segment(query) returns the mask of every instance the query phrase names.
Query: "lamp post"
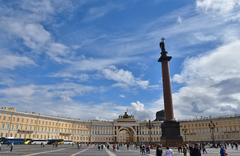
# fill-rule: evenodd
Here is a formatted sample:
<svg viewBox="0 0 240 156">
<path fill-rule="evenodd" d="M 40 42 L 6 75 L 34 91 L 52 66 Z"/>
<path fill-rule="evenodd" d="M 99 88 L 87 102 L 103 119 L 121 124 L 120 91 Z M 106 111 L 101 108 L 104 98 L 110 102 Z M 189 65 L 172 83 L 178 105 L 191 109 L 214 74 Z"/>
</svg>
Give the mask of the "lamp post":
<svg viewBox="0 0 240 156">
<path fill-rule="evenodd" d="M 208 125 L 211 133 L 212 145 L 214 148 L 215 146 L 215 138 L 214 137 L 215 125 L 211 119 L 209 124 L 210 125 Z"/>
<path fill-rule="evenodd" d="M 152 131 L 151 131 L 153 127 L 153 123 L 152 125 L 151 120 L 149 120 L 147 124 L 147 126 L 149 130 L 149 144 L 150 146 L 152 141 L 152 137 L 151 134 L 152 136 Z"/>
</svg>

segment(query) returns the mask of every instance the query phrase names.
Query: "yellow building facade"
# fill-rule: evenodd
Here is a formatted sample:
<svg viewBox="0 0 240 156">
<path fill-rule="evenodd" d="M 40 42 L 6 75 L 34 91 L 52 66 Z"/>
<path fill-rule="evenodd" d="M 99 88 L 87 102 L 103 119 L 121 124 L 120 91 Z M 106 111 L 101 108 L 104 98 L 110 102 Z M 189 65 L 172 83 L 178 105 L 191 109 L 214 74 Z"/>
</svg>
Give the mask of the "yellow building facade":
<svg viewBox="0 0 240 156">
<path fill-rule="evenodd" d="M 227 141 L 240 141 L 240 116 L 235 116 L 217 117 L 213 118 L 195 119 L 196 120 L 182 121 L 180 122 L 181 126 L 181 132 L 185 142 L 191 141 L 202 142 L 214 141 L 218 142 Z"/>
<path fill-rule="evenodd" d="M 77 142 L 88 142 L 90 138 L 89 137 L 89 122 L 84 122 L 79 120 L 57 117 L 47 116 L 35 113 L 27 113 L 17 112 L 14 108 L 4 107 L 0 110 L 0 137 L 11 137 L 15 138 L 36 139 L 58 139 L 71 140 Z"/>
<path fill-rule="evenodd" d="M 138 121 L 132 115 L 128 115 L 126 111 L 124 115 L 120 115 L 119 118 L 112 121 L 98 121 L 100 120 L 85 121 L 69 118 L 58 117 L 42 115 L 38 113 L 29 113 L 17 112 L 15 108 L 9 107 L 2 107 L 0 110 L 0 137 L 5 137 L 20 138 L 41 140 L 52 139 L 59 139 L 70 140 L 74 142 L 87 143 L 102 143 L 107 142 L 130 143 L 160 143 L 161 129 L 161 121 Z M 184 121 L 180 121 L 181 133 L 185 142 L 207 142 L 214 141 L 218 142 L 227 141 L 240 141 L 240 116 L 234 116 L 230 117 L 208 118 Z"/>
</svg>

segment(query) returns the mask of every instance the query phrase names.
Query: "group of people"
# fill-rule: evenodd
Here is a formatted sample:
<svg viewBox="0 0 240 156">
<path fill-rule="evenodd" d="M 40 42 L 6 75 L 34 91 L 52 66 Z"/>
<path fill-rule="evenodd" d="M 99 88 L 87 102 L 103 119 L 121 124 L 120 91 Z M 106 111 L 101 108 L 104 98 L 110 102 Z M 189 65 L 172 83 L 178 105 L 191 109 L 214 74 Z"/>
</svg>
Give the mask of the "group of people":
<svg viewBox="0 0 240 156">
<path fill-rule="evenodd" d="M 98 147 L 98 150 L 103 150 L 104 146 L 103 144 L 100 145 L 99 143 L 97 147 Z"/>
<path fill-rule="evenodd" d="M 183 156 L 187 156 L 187 153 L 189 153 L 189 156 L 201 156 L 203 154 L 207 154 L 207 149 L 206 151 L 205 145 L 193 144 L 189 144 L 191 145 L 185 145 L 177 148 L 179 153 L 183 153 Z M 173 150 L 168 147 L 167 146 L 165 152 L 163 152 L 163 149 L 161 145 L 158 145 L 156 148 L 156 156 L 173 156 Z M 220 156 L 226 156 L 228 155 L 227 150 L 227 146 L 226 144 L 220 145 L 216 147 L 220 147 L 220 151 L 219 152 Z M 238 149 L 238 145 L 234 144 L 233 145 L 234 147 L 235 145 L 235 149 Z M 232 144 L 230 144 L 232 148 L 233 149 Z"/>
<path fill-rule="evenodd" d="M 190 145 L 189 147 L 187 146 L 178 147 L 178 151 L 179 153 L 183 153 L 184 156 L 187 156 L 188 150 L 190 155 L 191 156 L 201 156 L 201 151 L 198 144 L 194 144 L 194 146 Z M 158 145 L 156 149 L 156 156 L 162 156 L 163 154 L 163 150 L 161 146 L 162 145 Z M 166 148 L 166 152 L 165 150 L 164 156 L 173 156 L 173 150 L 171 148 L 167 147 Z"/>
<path fill-rule="evenodd" d="M 166 150 L 163 154 L 163 150 L 161 145 L 158 145 L 156 149 L 156 156 L 163 156 L 164 153 L 164 156 L 173 156 L 173 150 L 171 148 L 167 147 L 166 146 Z"/>
<path fill-rule="evenodd" d="M 150 145 L 146 146 L 144 145 L 140 145 L 140 152 L 142 155 L 149 154 L 150 154 Z"/>
</svg>

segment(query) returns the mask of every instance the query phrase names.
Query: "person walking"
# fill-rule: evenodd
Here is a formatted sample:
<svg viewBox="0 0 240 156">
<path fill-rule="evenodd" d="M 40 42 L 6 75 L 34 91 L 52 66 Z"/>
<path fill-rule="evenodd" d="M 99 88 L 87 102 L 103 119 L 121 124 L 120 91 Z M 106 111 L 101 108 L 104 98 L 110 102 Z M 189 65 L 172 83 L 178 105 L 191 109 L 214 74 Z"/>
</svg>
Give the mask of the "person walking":
<svg viewBox="0 0 240 156">
<path fill-rule="evenodd" d="M 227 156 L 228 155 L 226 149 L 222 146 L 221 145 L 220 152 L 220 156 Z"/>
<path fill-rule="evenodd" d="M 203 154 L 207 154 L 207 151 L 205 145 L 202 147 Z"/>
<path fill-rule="evenodd" d="M 187 156 L 187 147 L 185 145 L 182 149 L 183 153 L 184 156 Z"/>
<path fill-rule="evenodd" d="M 10 152 L 12 152 L 14 144 L 12 143 L 11 142 L 10 148 Z"/>
<path fill-rule="evenodd" d="M 162 156 L 163 151 L 162 150 L 161 146 L 159 144 L 156 149 L 156 156 Z"/>
<path fill-rule="evenodd" d="M 172 149 L 171 149 L 168 147 L 166 147 L 167 151 L 166 149 L 165 154 L 164 156 L 173 156 L 173 152 Z"/>
<path fill-rule="evenodd" d="M 201 156 L 201 151 L 198 145 L 199 144 L 195 144 L 193 150 L 192 156 Z"/>
<path fill-rule="evenodd" d="M 142 145 L 142 147 L 141 151 L 142 155 L 145 155 L 146 149 L 145 145 Z"/>
<path fill-rule="evenodd" d="M 193 156 L 193 145 L 191 143 L 189 146 L 189 155 L 192 156 Z"/>
</svg>

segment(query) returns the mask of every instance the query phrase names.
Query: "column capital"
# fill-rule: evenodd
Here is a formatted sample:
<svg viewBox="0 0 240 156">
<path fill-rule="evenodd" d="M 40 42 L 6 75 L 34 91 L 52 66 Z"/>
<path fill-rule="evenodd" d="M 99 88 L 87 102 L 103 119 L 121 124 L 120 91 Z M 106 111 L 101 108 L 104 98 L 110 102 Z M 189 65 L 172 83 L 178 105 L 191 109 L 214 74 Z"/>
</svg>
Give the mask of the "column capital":
<svg viewBox="0 0 240 156">
<path fill-rule="evenodd" d="M 159 59 L 158 58 L 158 62 L 169 61 L 171 60 L 172 56 L 167 56 L 167 52 L 161 52 L 161 55 Z"/>
</svg>

